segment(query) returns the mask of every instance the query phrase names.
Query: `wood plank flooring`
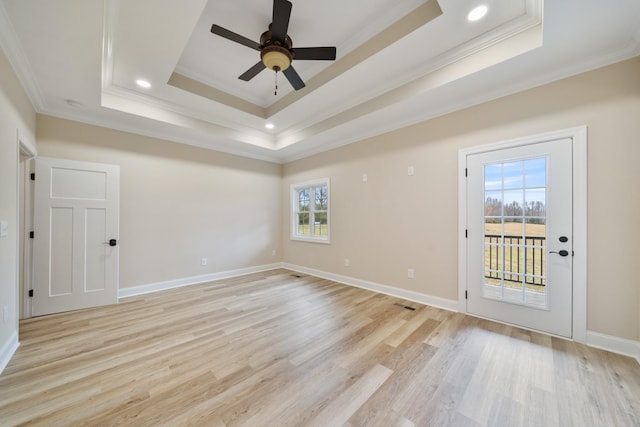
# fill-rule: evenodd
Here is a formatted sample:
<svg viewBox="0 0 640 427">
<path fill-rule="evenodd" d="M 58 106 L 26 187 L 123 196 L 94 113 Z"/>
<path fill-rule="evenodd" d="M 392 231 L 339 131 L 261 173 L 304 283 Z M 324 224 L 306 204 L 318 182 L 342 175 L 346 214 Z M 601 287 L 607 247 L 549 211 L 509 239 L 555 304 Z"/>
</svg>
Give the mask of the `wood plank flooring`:
<svg viewBox="0 0 640 427">
<path fill-rule="evenodd" d="M 0 378 L 0 426 L 26 425 L 245 426 L 640 426 L 640 366 L 635 360 L 532 332 L 426 306 L 284 270 L 273 271 L 126 299 L 117 305 L 27 320 L 20 324 L 20 347 Z"/>
</svg>

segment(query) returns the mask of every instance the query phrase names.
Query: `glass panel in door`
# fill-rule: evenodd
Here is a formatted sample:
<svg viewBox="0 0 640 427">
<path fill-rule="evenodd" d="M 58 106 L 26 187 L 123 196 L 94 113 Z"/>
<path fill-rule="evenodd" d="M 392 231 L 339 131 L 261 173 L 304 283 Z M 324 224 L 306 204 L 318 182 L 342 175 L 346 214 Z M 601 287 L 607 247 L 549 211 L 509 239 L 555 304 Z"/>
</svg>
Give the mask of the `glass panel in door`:
<svg viewBox="0 0 640 427">
<path fill-rule="evenodd" d="M 546 287 L 546 183 L 547 157 L 484 164 L 484 283 L 481 294 L 485 298 L 542 309 L 548 309 L 548 295 Z"/>
</svg>

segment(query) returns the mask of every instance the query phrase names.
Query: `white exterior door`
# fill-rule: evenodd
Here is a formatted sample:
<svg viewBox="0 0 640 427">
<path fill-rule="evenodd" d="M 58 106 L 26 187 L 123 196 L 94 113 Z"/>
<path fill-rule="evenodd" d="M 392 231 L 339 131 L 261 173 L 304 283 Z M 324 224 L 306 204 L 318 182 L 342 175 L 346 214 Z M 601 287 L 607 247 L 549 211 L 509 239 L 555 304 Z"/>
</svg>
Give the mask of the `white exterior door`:
<svg viewBox="0 0 640 427">
<path fill-rule="evenodd" d="M 119 221 L 119 166 L 39 157 L 35 161 L 34 232 L 33 250 L 34 254 L 32 313 L 36 316 L 97 306 L 118 303 L 118 243 Z"/>
<path fill-rule="evenodd" d="M 573 213 L 572 208 L 572 140 L 569 138 L 468 155 L 467 160 L 467 311 L 472 314 L 570 338 L 572 334 Z"/>
</svg>

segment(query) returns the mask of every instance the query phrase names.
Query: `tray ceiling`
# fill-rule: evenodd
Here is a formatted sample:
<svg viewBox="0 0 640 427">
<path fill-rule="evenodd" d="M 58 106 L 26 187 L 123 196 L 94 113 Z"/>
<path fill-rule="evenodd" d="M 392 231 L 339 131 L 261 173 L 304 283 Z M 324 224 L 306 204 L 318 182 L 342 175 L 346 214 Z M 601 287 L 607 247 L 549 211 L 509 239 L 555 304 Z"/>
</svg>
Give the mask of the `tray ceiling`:
<svg viewBox="0 0 640 427">
<path fill-rule="evenodd" d="M 278 95 L 274 96 L 275 72 L 266 69 L 248 83 L 236 78 L 259 60 L 259 52 L 210 33 L 211 24 L 217 24 L 256 41 L 271 22 L 272 0 L 259 0 L 158 2 L 154 0 L 57 0 L 51 3 L 34 0 L 3 0 L 0 4 L 0 42 L 38 112 L 203 147 L 276 162 L 286 162 L 551 81 L 640 54 L 640 1 L 618 0 L 611 2 L 585 2 L 577 0 L 544 3 L 540 0 L 418 0 L 294 1 L 288 33 L 296 46 L 337 46 L 337 61 L 296 61 L 292 63 L 308 87 L 294 92 L 283 75 L 278 76 Z M 467 21 L 467 13 L 480 3 L 488 5 L 487 16 L 478 22 Z M 152 83 L 147 89 L 135 85 L 138 78 Z"/>
</svg>

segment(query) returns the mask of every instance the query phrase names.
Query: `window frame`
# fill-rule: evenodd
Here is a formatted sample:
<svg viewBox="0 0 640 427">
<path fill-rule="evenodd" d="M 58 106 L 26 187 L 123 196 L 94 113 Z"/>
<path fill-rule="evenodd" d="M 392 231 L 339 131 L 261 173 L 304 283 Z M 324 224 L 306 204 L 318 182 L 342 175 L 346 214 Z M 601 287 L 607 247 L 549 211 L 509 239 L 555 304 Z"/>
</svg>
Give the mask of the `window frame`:
<svg viewBox="0 0 640 427">
<path fill-rule="evenodd" d="M 323 178 L 299 183 L 291 184 L 290 189 L 290 240 L 318 243 L 329 244 L 331 228 L 330 221 L 330 178 Z M 327 207 L 326 211 L 327 221 L 327 237 L 314 236 L 315 223 L 314 219 L 316 211 L 315 208 L 315 188 L 324 187 L 325 185 L 327 189 Z M 309 210 L 309 235 L 302 235 L 298 234 L 299 193 L 306 189 L 310 189 Z M 325 212 L 324 210 L 319 212 Z"/>
</svg>

